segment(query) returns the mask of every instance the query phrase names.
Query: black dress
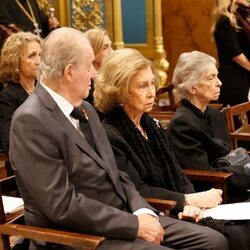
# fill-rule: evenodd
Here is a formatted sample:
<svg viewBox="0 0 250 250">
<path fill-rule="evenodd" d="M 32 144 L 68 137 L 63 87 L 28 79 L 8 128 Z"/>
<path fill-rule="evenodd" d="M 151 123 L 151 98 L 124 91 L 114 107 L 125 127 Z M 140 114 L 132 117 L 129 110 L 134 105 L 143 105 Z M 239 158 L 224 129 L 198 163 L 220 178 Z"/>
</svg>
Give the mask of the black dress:
<svg viewBox="0 0 250 250">
<path fill-rule="evenodd" d="M 28 94 L 19 83 L 14 83 L 10 82 L 7 87 L 3 89 L 0 93 L 0 135 L 2 147 L 4 153 L 8 154 L 9 150 L 9 136 L 11 121 L 13 115 L 16 109 L 26 100 L 29 95 Z M 6 162 L 6 168 L 8 177 L 9 176 L 13 174 L 13 172 L 10 165 L 10 162 Z"/>
<path fill-rule="evenodd" d="M 224 156 L 230 152 L 231 148 L 231 143 L 224 119 L 218 110 L 208 106 L 204 113 L 202 112 L 188 101 L 186 100 L 182 100 L 182 106 L 178 108 L 168 127 L 167 132 L 170 141 L 176 156 L 179 161 L 182 168 L 188 168 L 208 170 L 228 171 L 236 173 L 230 179 L 228 194 L 230 202 L 234 202 L 247 199 L 249 195 L 246 191 L 250 186 L 250 176 L 248 176 L 244 173 L 243 166 L 230 166 L 217 169 L 213 168 L 213 162 L 218 158 Z"/>
<path fill-rule="evenodd" d="M 21 29 L 24 31 L 28 31 L 33 32 L 34 30 L 34 26 L 30 19 L 27 17 L 18 5 L 15 0 L 1 0 L 0 3 L 0 24 L 4 25 L 15 24 Z M 42 30 L 42 34 L 40 36 L 45 37 L 49 34 L 48 18 L 43 11 L 40 10 L 36 0 L 29 0 L 31 6 L 35 17 L 40 29 Z M 30 13 L 26 0 L 19 0 L 20 2 L 24 7 L 27 11 L 29 13 Z"/>
<path fill-rule="evenodd" d="M 219 18 L 217 23 L 214 35 L 217 48 L 219 63 L 219 73 L 218 78 L 222 81 L 221 92 L 219 99 L 219 101 L 225 105 L 230 104 L 231 106 L 248 101 L 248 93 L 250 85 L 250 72 L 245 69 L 232 60 L 232 57 L 239 56 L 242 52 L 250 61 L 250 48 L 248 40 L 246 35 L 242 29 L 238 32 L 232 27 L 228 18 L 224 15 Z"/>
</svg>

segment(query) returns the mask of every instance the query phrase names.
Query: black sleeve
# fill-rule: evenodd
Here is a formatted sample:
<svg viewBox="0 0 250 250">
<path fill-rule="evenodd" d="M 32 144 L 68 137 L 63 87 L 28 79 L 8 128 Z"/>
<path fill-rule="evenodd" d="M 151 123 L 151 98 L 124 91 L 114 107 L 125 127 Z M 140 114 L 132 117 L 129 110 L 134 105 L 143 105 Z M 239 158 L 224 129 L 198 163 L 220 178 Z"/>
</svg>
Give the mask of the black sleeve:
<svg viewBox="0 0 250 250">
<path fill-rule="evenodd" d="M 162 188 L 149 186 L 149 185 L 141 180 L 140 176 L 136 169 L 133 165 L 128 156 L 121 150 L 113 145 L 112 146 L 115 156 L 118 168 L 122 171 L 126 172 L 129 175 L 130 179 L 134 184 L 136 188 L 143 197 L 150 197 L 162 199 L 166 199 L 173 200 L 177 202 L 174 212 L 181 211 L 183 210 L 184 202 L 184 194 L 179 193 L 167 190 Z"/>
</svg>

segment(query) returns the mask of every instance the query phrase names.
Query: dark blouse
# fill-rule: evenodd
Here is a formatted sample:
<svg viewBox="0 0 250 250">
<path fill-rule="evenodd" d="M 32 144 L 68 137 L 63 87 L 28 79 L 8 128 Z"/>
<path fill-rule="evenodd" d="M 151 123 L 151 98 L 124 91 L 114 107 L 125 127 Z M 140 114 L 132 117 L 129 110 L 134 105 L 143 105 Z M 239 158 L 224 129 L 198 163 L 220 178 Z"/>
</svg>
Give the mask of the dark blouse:
<svg viewBox="0 0 250 250">
<path fill-rule="evenodd" d="M 224 156 L 230 152 L 231 148 L 230 137 L 227 130 L 225 122 L 220 112 L 220 111 L 208 106 L 205 112 L 203 113 L 189 102 L 189 101 L 183 99 L 181 107 L 177 109 L 176 113 L 172 119 L 167 130 L 168 136 L 176 156 L 180 163 L 182 168 L 188 168 L 208 170 L 215 170 L 235 173 L 228 179 L 228 201 L 233 202 L 241 201 L 247 199 L 249 193 L 245 191 L 250 188 L 250 176 L 245 174 L 243 166 L 228 166 L 218 169 L 213 168 L 213 162 L 218 158 Z M 202 188 L 200 184 L 200 186 L 196 186 L 196 189 Z"/>
<path fill-rule="evenodd" d="M 0 93 L 0 134 L 3 151 L 7 154 L 8 154 L 9 148 L 9 134 L 11 122 L 12 117 L 16 109 L 26 100 L 29 95 L 28 94 L 19 83 L 14 83 L 10 82 L 7 87 L 3 89 Z"/>
<path fill-rule="evenodd" d="M 229 153 L 231 149 L 231 142 L 224 119 L 220 112 L 220 111 L 208 106 L 204 113 L 202 112 L 188 101 L 183 99 L 181 107 L 177 109 L 176 113 L 172 119 L 167 130 L 168 136 L 176 156 L 180 163 L 182 168 L 188 168 L 209 170 L 214 160 Z"/>
</svg>

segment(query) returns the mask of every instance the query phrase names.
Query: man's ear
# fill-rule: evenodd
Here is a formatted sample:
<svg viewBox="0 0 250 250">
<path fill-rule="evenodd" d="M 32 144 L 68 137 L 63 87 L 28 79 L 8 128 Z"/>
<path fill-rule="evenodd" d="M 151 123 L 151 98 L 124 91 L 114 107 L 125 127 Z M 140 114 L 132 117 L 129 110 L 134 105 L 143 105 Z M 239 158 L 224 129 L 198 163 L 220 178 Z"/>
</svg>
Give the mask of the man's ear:
<svg viewBox="0 0 250 250">
<path fill-rule="evenodd" d="M 64 77 L 68 80 L 71 80 L 73 73 L 73 65 L 72 64 L 68 64 L 64 69 L 63 73 Z"/>
</svg>

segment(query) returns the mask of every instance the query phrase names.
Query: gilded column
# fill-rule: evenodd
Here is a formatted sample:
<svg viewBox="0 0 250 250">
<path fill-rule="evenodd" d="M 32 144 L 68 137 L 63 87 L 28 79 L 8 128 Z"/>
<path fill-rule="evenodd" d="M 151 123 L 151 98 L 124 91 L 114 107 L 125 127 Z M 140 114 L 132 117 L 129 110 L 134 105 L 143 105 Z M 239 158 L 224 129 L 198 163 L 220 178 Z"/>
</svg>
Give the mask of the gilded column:
<svg viewBox="0 0 250 250">
<path fill-rule="evenodd" d="M 56 0 L 55 3 L 55 12 L 58 17 L 60 21 L 60 25 L 63 26 L 70 26 L 70 22 L 69 18 L 70 14 L 69 15 L 70 5 L 70 1 L 68 0 Z"/>
<path fill-rule="evenodd" d="M 121 4 L 121 0 L 113 0 L 113 41 L 114 49 L 119 49 L 124 47 L 123 37 L 122 20 L 122 13 Z"/>
<path fill-rule="evenodd" d="M 158 71 L 160 79 L 160 86 L 162 86 L 166 85 L 167 76 L 166 71 L 167 71 L 169 67 L 169 63 L 166 59 L 166 53 L 164 49 L 163 39 L 162 32 L 162 15 L 161 4 L 161 0 L 154 0 L 154 38 L 155 54 L 156 54 L 155 58 L 154 63 Z"/>
</svg>

